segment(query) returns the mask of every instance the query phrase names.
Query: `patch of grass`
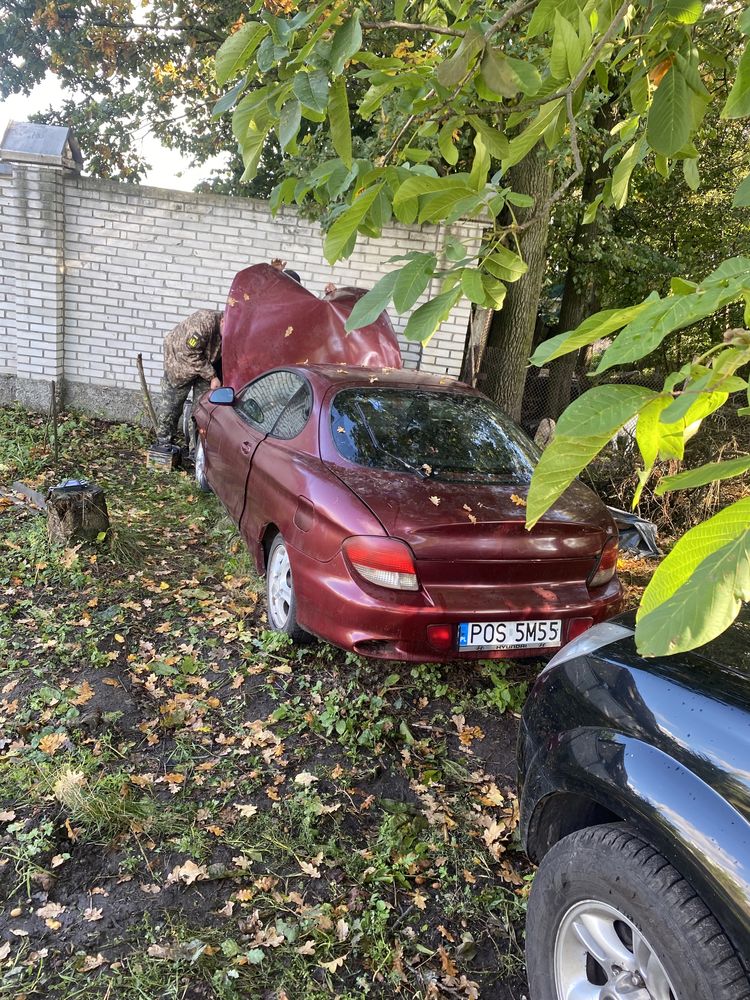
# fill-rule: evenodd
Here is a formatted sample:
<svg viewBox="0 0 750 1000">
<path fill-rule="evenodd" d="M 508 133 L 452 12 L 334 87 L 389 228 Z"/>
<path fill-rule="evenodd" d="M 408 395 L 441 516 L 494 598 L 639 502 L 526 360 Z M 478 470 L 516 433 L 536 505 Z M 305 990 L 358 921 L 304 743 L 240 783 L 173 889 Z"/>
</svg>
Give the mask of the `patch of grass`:
<svg viewBox="0 0 750 1000">
<path fill-rule="evenodd" d="M 143 796 L 134 797 L 127 773 L 117 772 L 89 778 L 82 770 L 65 767 L 54 776 L 52 783 L 52 792 L 73 823 L 81 826 L 88 835 L 110 840 L 122 833 L 143 827 L 154 815 L 155 810 L 153 801 Z"/>
</svg>

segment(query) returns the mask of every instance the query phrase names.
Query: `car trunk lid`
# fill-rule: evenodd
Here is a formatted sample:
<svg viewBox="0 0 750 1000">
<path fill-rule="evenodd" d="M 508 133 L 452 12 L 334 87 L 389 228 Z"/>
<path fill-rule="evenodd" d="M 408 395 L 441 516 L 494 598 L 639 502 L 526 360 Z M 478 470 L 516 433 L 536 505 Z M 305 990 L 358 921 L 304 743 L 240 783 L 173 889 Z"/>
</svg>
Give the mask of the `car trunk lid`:
<svg viewBox="0 0 750 1000">
<path fill-rule="evenodd" d="M 498 577 L 518 583 L 584 581 L 592 571 L 612 527 L 601 502 L 581 484 L 575 484 L 530 532 L 525 528 L 525 486 L 502 482 L 446 481 L 379 469 L 375 478 L 370 470 L 339 466 L 332 471 L 374 512 L 389 535 L 403 539 L 412 549 L 418 563 L 420 578 L 425 585 L 497 584 Z"/>
</svg>

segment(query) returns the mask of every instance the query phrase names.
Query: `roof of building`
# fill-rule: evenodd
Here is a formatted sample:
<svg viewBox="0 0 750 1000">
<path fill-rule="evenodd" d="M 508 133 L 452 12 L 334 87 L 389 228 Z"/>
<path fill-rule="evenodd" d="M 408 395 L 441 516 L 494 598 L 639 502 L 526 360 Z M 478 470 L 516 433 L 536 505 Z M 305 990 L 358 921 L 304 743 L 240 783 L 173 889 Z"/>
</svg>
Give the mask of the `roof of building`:
<svg viewBox="0 0 750 1000">
<path fill-rule="evenodd" d="M 66 126 L 62 126 L 10 121 L 0 142 L 0 160 L 15 162 L 28 162 L 67 167 L 80 170 L 83 162 L 81 152 L 72 130 Z"/>
</svg>

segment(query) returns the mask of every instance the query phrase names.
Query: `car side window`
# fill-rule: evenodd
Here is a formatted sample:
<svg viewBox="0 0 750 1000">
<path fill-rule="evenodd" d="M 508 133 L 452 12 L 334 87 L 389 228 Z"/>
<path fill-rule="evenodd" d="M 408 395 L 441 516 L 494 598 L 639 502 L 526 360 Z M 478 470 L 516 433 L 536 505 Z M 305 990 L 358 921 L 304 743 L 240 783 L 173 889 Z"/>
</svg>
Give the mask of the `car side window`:
<svg viewBox="0 0 750 1000">
<path fill-rule="evenodd" d="M 271 436 L 282 439 L 292 439 L 300 433 L 308 421 L 312 408 L 312 392 L 307 384 L 303 384 L 289 402 L 272 429 Z"/>
<path fill-rule="evenodd" d="M 304 379 L 295 373 L 287 371 L 275 371 L 258 379 L 241 392 L 235 405 L 236 410 L 243 419 L 264 433 L 270 433 L 288 404 L 297 394 L 301 388 L 307 390 L 307 385 Z"/>
</svg>

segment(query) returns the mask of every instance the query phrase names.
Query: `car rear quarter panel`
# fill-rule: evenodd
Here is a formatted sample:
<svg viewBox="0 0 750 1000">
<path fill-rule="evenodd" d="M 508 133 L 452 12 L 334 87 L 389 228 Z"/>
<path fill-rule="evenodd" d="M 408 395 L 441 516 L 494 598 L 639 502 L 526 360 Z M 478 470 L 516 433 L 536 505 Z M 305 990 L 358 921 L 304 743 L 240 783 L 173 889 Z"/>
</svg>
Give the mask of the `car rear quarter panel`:
<svg viewBox="0 0 750 1000">
<path fill-rule="evenodd" d="M 631 822 L 689 880 L 746 957 L 750 957 L 750 826 L 747 813 L 750 737 L 747 716 L 738 705 L 712 700 L 688 687 L 642 671 L 594 657 L 580 657 L 542 674 L 526 706 L 519 745 L 522 839 L 528 853 L 539 860 L 559 837 L 590 824 L 619 818 Z"/>
</svg>

